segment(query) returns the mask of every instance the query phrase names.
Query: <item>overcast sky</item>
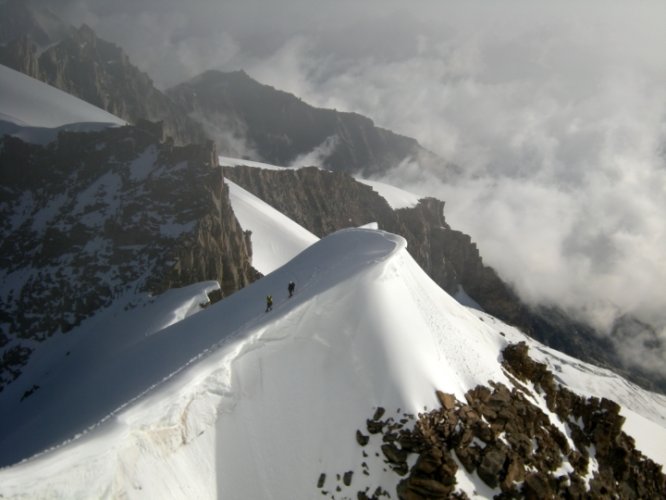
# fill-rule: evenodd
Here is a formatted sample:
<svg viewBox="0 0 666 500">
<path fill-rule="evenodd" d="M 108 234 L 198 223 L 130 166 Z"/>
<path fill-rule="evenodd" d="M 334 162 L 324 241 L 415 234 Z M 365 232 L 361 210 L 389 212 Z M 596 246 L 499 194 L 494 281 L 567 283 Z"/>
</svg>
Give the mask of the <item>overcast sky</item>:
<svg viewBox="0 0 666 500">
<path fill-rule="evenodd" d="M 242 68 L 259 81 L 295 93 L 311 104 L 363 113 L 382 126 L 418 139 L 424 146 L 461 166 L 464 173 L 452 183 L 441 184 L 437 174 L 410 163 L 395 167 L 388 179 L 421 194 L 433 194 L 445 200 L 447 221 L 472 235 L 485 259 L 527 299 L 536 302 L 553 301 L 576 308 L 605 326 L 618 314 L 632 312 L 666 326 L 666 1 L 541 1 L 445 1 L 254 0 L 232 1 L 196 0 L 120 0 L 78 1 L 49 0 L 48 4 L 75 23 L 86 21 L 102 36 L 123 46 L 136 64 L 149 73 L 160 87 L 170 86 L 207 69 L 233 70 Z M 663 353 L 647 362 L 662 365 Z"/>
</svg>

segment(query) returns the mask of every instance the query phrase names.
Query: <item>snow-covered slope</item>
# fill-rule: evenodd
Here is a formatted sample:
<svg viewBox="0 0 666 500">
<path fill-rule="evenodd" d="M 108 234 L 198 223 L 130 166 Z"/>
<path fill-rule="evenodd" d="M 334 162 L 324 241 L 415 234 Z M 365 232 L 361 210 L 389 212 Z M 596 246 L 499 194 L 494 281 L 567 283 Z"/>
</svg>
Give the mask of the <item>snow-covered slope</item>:
<svg viewBox="0 0 666 500">
<path fill-rule="evenodd" d="M 228 184 L 230 198 L 234 212 L 242 228 L 252 232 L 251 236 L 253 249 L 252 263 L 255 268 L 263 274 L 268 274 L 287 262 L 310 245 L 316 242 L 319 238 L 241 187 L 226 178 L 225 182 Z"/>
<path fill-rule="evenodd" d="M 287 168 L 293 169 L 295 167 L 284 167 L 266 163 L 249 160 L 230 157 L 223 156 L 219 156 L 218 158 L 220 166 L 240 166 L 238 165 L 274 170 L 279 170 Z"/>
<path fill-rule="evenodd" d="M 25 456 L 47 446 L 65 443 L 25 462 L 0 470 L 0 492 L 4 497 L 123 498 L 313 498 L 322 496 L 316 482 L 324 472 L 332 483 L 337 474 L 353 471 L 353 485 L 340 483 L 336 498 L 354 497 L 356 491 L 379 484 L 392 492 L 399 479 L 373 451 L 363 458 L 353 436 L 380 405 L 394 414 L 436 407 L 435 388 L 463 397 L 468 389 L 492 380 L 511 385 L 498 363 L 501 349 L 509 342 L 525 340 L 557 370 L 558 378 L 572 389 L 615 399 L 627 408 L 626 416 L 639 422 L 644 432 L 636 436 L 639 450 L 652 441 L 651 457 L 666 463 L 666 400 L 629 384 L 613 374 L 550 351 L 493 318 L 462 306 L 435 285 L 407 253 L 403 238 L 371 229 L 352 229 L 338 232 L 317 242 L 281 268 L 221 302 L 166 329 L 148 328 L 142 336 L 133 331 L 151 311 L 136 309 L 126 313 L 121 324 L 107 318 L 95 337 L 70 346 L 64 355 L 77 360 L 78 369 L 63 374 L 57 365 L 30 380 L 42 387 L 20 404 L 17 395 L 1 394 L 0 452 L 4 464 Z M 471 496 L 487 496 L 497 493 L 459 469 L 459 484 Z M 297 282 L 296 296 L 288 299 L 285 288 L 291 278 Z M 273 294 L 274 310 L 264 313 L 264 296 Z"/>
<path fill-rule="evenodd" d="M 125 125 L 124 121 L 115 116 L 73 96 L 5 66 L 0 65 L 0 134 L 16 135 L 27 142 L 45 143 L 54 138 L 57 132 L 43 129 L 62 129 L 83 131 L 96 130 L 109 125 Z"/>
</svg>

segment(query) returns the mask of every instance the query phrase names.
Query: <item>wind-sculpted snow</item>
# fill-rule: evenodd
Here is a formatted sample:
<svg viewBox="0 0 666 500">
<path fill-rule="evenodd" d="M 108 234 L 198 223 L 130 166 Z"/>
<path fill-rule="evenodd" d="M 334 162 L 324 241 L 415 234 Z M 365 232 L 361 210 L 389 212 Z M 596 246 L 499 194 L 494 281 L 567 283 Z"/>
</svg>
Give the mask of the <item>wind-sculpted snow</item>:
<svg viewBox="0 0 666 500">
<path fill-rule="evenodd" d="M 69 124 L 92 123 L 111 125 L 125 125 L 125 121 L 101 109 L 64 92 L 0 64 L 0 121 L 30 127 L 54 128 Z M 23 135 L 24 140 L 30 137 Z"/>
<path fill-rule="evenodd" d="M 236 184 L 227 179 L 225 181 L 229 187 L 230 198 L 234 212 L 244 230 L 252 232 L 251 236 L 253 247 L 252 263 L 254 268 L 264 274 L 268 274 L 292 258 L 304 249 L 318 240 L 316 236 L 299 225 L 269 205 Z"/>
<path fill-rule="evenodd" d="M 317 481 L 325 473 L 330 486 L 338 473 L 340 492 L 331 492 L 335 498 L 353 497 L 366 487 L 379 485 L 393 492 L 399 479 L 384 463 L 379 449 L 364 447 L 363 456 L 354 436 L 379 405 L 394 415 L 437 407 L 435 388 L 462 398 L 467 390 L 492 380 L 511 386 L 499 363 L 501 350 L 511 341 L 526 340 L 519 332 L 488 316 L 464 307 L 436 286 L 405 251 L 405 239 L 373 229 L 348 229 L 324 238 L 266 277 L 201 312 L 149 335 L 136 335 L 153 311 L 137 309 L 127 312 L 97 331 L 99 337 L 68 347 L 73 367 L 29 379 L 41 388 L 19 404 L 17 391 L 1 394 L 1 403 L 12 417 L 0 423 L 2 463 L 8 464 L 54 445 L 55 449 L 0 471 L 0 493 L 6 497 L 230 498 L 312 498 L 320 496 Z M 609 373 L 602 376 L 573 360 L 559 358 L 565 383 L 577 377 L 579 386 L 611 396 L 621 379 Z M 640 396 L 626 402 L 632 410 L 646 417 L 653 440 L 666 436 L 664 400 L 634 387 Z M 492 491 L 469 477 L 459 483 L 484 494 Z M 289 280 L 296 281 L 296 294 L 290 299 L 285 288 Z M 264 313 L 265 296 L 273 295 L 274 310 Z"/>
</svg>

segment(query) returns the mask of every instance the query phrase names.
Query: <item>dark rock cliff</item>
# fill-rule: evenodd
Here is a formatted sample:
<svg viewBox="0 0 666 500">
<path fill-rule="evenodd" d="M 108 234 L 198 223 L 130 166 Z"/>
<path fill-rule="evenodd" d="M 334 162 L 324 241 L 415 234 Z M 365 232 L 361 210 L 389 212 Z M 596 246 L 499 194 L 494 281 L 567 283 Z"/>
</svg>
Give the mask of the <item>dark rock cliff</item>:
<svg viewBox="0 0 666 500">
<path fill-rule="evenodd" d="M 43 52 L 39 58 L 39 79 L 76 96 L 134 124 L 140 119 L 147 119 L 153 121 L 163 121 L 165 134 L 173 138 L 179 145 L 191 142 L 201 142 L 207 138 L 201 126 L 187 117 L 177 105 L 161 92 L 155 88 L 151 79 L 132 64 L 127 56 L 118 46 L 100 39 L 95 34 L 89 27 L 83 25 L 70 36 Z"/>
<path fill-rule="evenodd" d="M 45 146 L 28 144 L 7 135 L 0 142 L 0 182 L 3 202 L 0 206 L 0 304 L 0 347 L 4 347 L 0 387 L 17 376 L 19 368 L 34 342 L 71 329 L 100 308 L 109 305 L 115 298 L 144 292 L 155 293 L 200 281 L 218 280 L 225 295 L 241 288 L 257 276 L 250 263 L 251 255 L 249 236 L 242 230 L 233 213 L 220 168 L 216 168 L 216 153 L 212 143 L 180 147 L 160 140 L 162 133 L 159 126 L 143 123 L 139 126 L 118 127 L 92 133 L 62 132 L 57 140 Z"/>
<path fill-rule="evenodd" d="M 169 90 L 168 94 L 191 114 L 212 128 L 228 132 L 263 160 L 279 165 L 288 165 L 298 157 L 320 148 L 324 166 L 332 170 L 371 173 L 384 170 L 396 165 L 407 158 L 418 158 L 423 161 L 444 162 L 420 146 L 417 141 L 378 127 L 369 118 L 353 113 L 346 113 L 312 107 L 293 95 L 259 83 L 242 71 L 226 73 L 215 71 L 209 71 Z"/>
</svg>

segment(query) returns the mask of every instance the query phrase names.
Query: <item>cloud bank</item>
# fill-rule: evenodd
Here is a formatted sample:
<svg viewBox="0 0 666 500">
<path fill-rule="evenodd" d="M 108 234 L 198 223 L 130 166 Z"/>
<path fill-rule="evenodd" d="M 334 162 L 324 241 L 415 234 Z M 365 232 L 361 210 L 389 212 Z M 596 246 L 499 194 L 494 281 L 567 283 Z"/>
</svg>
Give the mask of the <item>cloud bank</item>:
<svg viewBox="0 0 666 500">
<path fill-rule="evenodd" d="M 126 48 L 135 62 L 165 87 L 210 68 L 230 70 L 242 68 L 259 81 L 296 94 L 314 105 L 364 113 L 379 125 L 418 139 L 424 146 L 460 166 L 459 174 L 444 185 L 441 174 L 408 161 L 394 167 L 384 180 L 424 195 L 433 195 L 445 200 L 447 221 L 474 237 L 485 259 L 530 303 L 556 303 L 572 310 L 609 332 L 615 319 L 630 313 L 658 326 L 652 364 L 663 364 L 666 334 L 666 62 L 662 52 L 666 44 L 666 3 L 659 1 L 451 1 L 366 1 L 195 1 L 185 4 L 174 0 L 91 2 L 61 1 L 71 20 L 88 22 L 103 35 Z"/>
</svg>

